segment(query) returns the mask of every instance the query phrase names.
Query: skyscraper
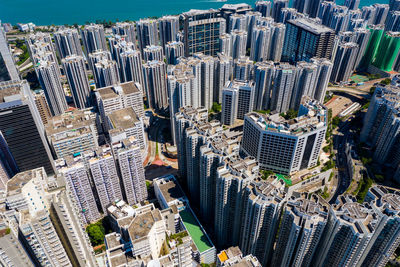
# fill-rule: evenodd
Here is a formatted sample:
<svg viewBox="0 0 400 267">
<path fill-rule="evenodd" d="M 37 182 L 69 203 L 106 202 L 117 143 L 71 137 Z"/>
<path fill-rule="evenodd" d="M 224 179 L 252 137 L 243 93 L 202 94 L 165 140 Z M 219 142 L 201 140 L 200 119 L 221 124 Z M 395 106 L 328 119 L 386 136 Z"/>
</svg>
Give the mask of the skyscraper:
<svg viewBox="0 0 400 267">
<path fill-rule="evenodd" d="M 263 17 L 266 17 L 271 16 L 272 10 L 272 2 L 270 1 L 257 1 L 255 5 L 256 5 L 255 10 L 261 13 Z"/>
<path fill-rule="evenodd" d="M 217 55 L 218 59 L 216 62 L 216 77 L 214 81 L 215 82 L 214 93 L 214 97 L 213 101 L 218 103 L 222 103 L 222 92 L 223 88 L 228 80 L 231 79 L 232 74 L 233 70 L 233 62 L 232 58 L 226 55 L 218 53 Z"/>
<path fill-rule="evenodd" d="M 133 136 L 120 142 L 120 144 L 113 144 L 113 149 L 116 148 L 117 150 L 116 155 L 118 162 L 118 166 L 121 174 L 121 178 L 123 186 L 124 191 L 124 195 L 128 203 L 132 205 L 142 201 L 147 198 L 147 192 L 143 165 L 143 161 L 140 149 L 140 147 Z"/>
<path fill-rule="evenodd" d="M 232 58 L 235 59 L 243 57 L 246 55 L 247 36 L 247 32 L 245 31 L 233 30 L 232 32 L 231 30 L 232 48 L 231 46 L 232 52 Z"/>
<path fill-rule="evenodd" d="M 179 16 L 164 16 L 158 19 L 160 38 L 160 44 L 163 48 L 164 49 L 167 43 L 172 42 L 178 41 L 177 38 L 178 33 L 179 29 Z"/>
<path fill-rule="evenodd" d="M 74 55 L 72 56 L 68 56 L 62 60 L 63 68 L 65 72 L 70 88 L 74 102 L 76 108 L 82 109 L 90 107 L 90 89 L 86 71 L 85 63 L 83 57 Z"/>
<path fill-rule="evenodd" d="M 230 34 L 222 34 L 219 39 L 220 51 L 220 53 L 226 56 L 228 56 L 232 57 L 232 35 Z"/>
<path fill-rule="evenodd" d="M 281 12 L 281 9 L 290 7 L 289 6 L 289 0 L 277 0 L 273 2 L 273 5 L 271 17 L 277 22 L 279 21 L 279 17 Z"/>
<path fill-rule="evenodd" d="M 256 112 L 248 113 L 245 117 L 243 135 L 241 147 L 242 152 L 257 159 L 261 169 L 267 169 L 278 173 L 287 174 L 291 174 L 303 169 L 316 166 L 322 143 L 324 139 L 327 127 L 327 112 L 326 108 L 314 100 L 305 97 L 301 105 L 297 119 L 297 123 L 289 124 L 278 114 L 265 116 Z M 275 153 L 278 149 L 282 153 Z M 302 121 L 307 122 L 303 125 Z"/>
<path fill-rule="evenodd" d="M 71 192 L 79 208 L 79 212 L 85 224 L 87 224 L 98 220 L 101 216 L 99 212 L 91 186 L 88 172 L 86 168 L 83 156 L 79 154 L 76 158 L 68 157 L 65 159 L 59 159 L 55 162 L 59 173 L 65 178 L 66 184 Z"/>
<path fill-rule="evenodd" d="M 228 31 L 229 33 L 233 31 L 233 30 L 242 31 L 247 31 L 247 19 L 245 15 L 243 14 L 238 14 L 236 13 L 229 16 L 229 27 Z"/>
<path fill-rule="evenodd" d="M 329 204 L 319 197 L 313 194 L 309 200 L 305 196 L 294 199 L 290 199 L 282 212 L 282 218 L 275 249 L 272 260 L 271 265 L 276 266 L 287 266 L 288 264 L 309 266 L 313 262 L 312 259 L 318 247 L 319 242 L 324 234 L 324 230 L 328 222 L 329 208 L 330 208 Z"/>
<path fill-rule="evenodd" d="M 151 19 L 140 19 L 140 20 L 136 22 L 137 35 L 138 39 L 139 47 L 142 52 L 145 47 L 149 45 L 159 45 L 159 40 L 158 27 L 157 20 Z"/>
<path fill-rule="evenodd" d="M 86 55 L 88 55 L 98 50 L 102 50 L 106 52 L 107 48 L 105 36 L 104 29 L 102 25 L 94 24 L 90 24 L 84 26 L 83 30 L 81 30 L 82 39 L 85 49 Z"/>
<path fill-rule="evenodd" d="M 380 164 L 385 163 L 385 162 L 396 168 L 400 161 L 397 148 L 399 129 L 398 127 L 400 122 L 398 115 L 399 111 L 399 104 L 400 88 L 393 85 L 388 85 L 386 86 L 379 86 L 376 88 L 366 115 L 364 118 L 363 127 L 361 131 L 360 138 L 361 142 L 365 142 L 375 148 L 373 156 L 374 160 Z"/>
<path fill-rule="evenodd" d="M 235 80 L 226 84 L 223 91 L 222 111 L 221 118 L 221 123 L 225 125 L 233 125 L 236 119 L 243 120 L 245 114 L 253 110 L 254 98 L 254 82 L 242 81 Z"/>
<path fill-rule="evenodd" d="M 300 0 L 294 0 L 292 6 L 293 8 L 297 9 L 298 12 L 305 14 L 307 14 L 309 17 L 314 18 L 318 15 L 319 6 L 322 1 L 320 0 L 308 0 L 304 1 Z M 355 9 L 356 9 L 359 7 L 357 6 Z"/>
<path fill-rule="evenodd" d="M 214 91 L 215 63 L 216 59 L 215 58 L 211 56 L 207 56 L 201 53 L 198 53 L 193 55 L 200 60 L 201 68 L 200 78 L 201 80 L 200 86 L 201 94 L 201 105 L 207 109 L 211 109 L 213 102 Z M 195 74 L 198 75 L 198 73 Z"/>
<path fill-rule="evenodd" d="M 285 112 L 290 109 L 290 103 L 292 96 L 294 92 L 294 88 L 296 79 L 297 70 L 295 66 L 285 63 L 283 63 L 275 67 L 275 74 L 273 82 L 273 86 L 271 99 L 270 110 L 276 111 L 280 113 Z"/>
<path fill-rule="evenodd" d="M 238 157 L 231 157 L 225 159 L 224 165 L 217 169 L 216 186 L 216 196 L 214 229 L 218 245 L 223 247 L 231 245 L 238 245 L 240 240 L 239 239 L 244 222 L 244 211 L 241 204 L 244 199 L 244 192 L 247 185 L 257 178 L 259 168 L 256 160 L 249 158 L 241 159 Z M 232 218 L 238 218 L 238 220 L 232 220 Z"/>
<path fill-rule="evenodd" d="M 385 22 L 385 30 L 388 31 L 399 32 L 400 30 L 400 11 L 391 11 L 388 16 Z"/>
<path fill-rule="evenodd" d="M 313 57 L 325 58 L 330 59 L 332 55 L 335 35 L 334 31 L 328 27 L 317 24 L 316 22 L 310 19 L 300 18 L 301 19 L 289 20 L 286 24 L 285 40 L 284 42 L 282 54 L 282 61 L 296 62 L 297 61 L 308 61 Z"/>
<path fill-rule="evenodd" d="M 57 63 L 53 61 L 40 60 L 35 66 L 35 71 L 39 81 L 45 93 L 46 99 L 49 106 L 52 116 L 62 114 L 68 107 L 63 87 L 61 83 L 60 71 Z"/>
<path fill-rule="evenodd" d="M 132 81 L 139 84 L 141 88 L 140 89 L 142 92 L 144 89 L 144 81 L 142 67 L 142 58 L 141 54 L 139 50 L 128 50 L 123 52 L 119 55 L 120 57 L 120 66 L 119 66 L 121 73 L 122 74 L 121 79 L 123 82 L 127 82 Z"/>
<path fill-rule="evenodd" d="M 372 6 L 375 8 L 375 15 L 372 24 L 375 25 L 384 25 L 389 12 L 389 5 L 387 4 L 379 4 L 377 3 Z"/>
<path fill-rule="evenodd" d="M 143 65 L 144 81 L 144 89 L 146 93 L 148 103 L 151 108 L 156 109 L 161 111 L 167 109 L 168 105 L 168 96 L 166 80 L 166 67 L 164 61 L 159 61 L 155 60 L 153 61 L 149 61 Z"/>
<path fill-rule="evenodd" d="M 61 58 L 65 58 L 65 57 L 74 55 L 81 56 L 83 55 L 82 48 L 80 43 L 78 31 L 75 29 L 68 28 L 64 28 L 54 33 L 54 41 L 58 52 Z"/>
<path fill-rule="evenodd" d="M 8 46 L 5 34 L 1 25 L 0 23 L 0 82 L 4 81 L 13 80 L 19 80 L 19 75 L 17 69 L 16 69 L 14 61 L 10 52 L 8 48 Z"/>
<path fill-rule="evenodd" d="M 112 60 L 110 60 L 104 59 L 94 64 L 94 75 L 97 89 L 98 88 L 99 88 L 111 86 L 119 83 L 120 82 L 120 78 L 118 66 L 116 62 Z"/>
<path fill-rule="evenodd" d="M 264 266 L 267 266 L 272 258 L 273 247 L 275 240 L 276 233 L 278 229 L 279 221 L 281 214 L 281 210 L 284 204 L 285 194 L 281 189 L 265 181 L 253 181 L 244 190 L 243 204 L 243 229 L 240 234 L 240 242 L 239 244 L 245 254 L 252 254 L 256 256 Z"/>
<path fill-rule="evenodd" d="M 344 2 L 344 6 L 348 7 L 350 11 L 351 10 L 357 10 L 359 6 L 360 2 L 360 0 L 347 0 Z"/>
<path fill-rule="evenodd" d="M 233 78 L 239 80 L 246 81 L 252 79 L 253 75 L 254 66 L 254 62 L 248 57 L 242 57 L 234 60 L 233 71 Z"/>
<path fill-rule="evenodd" d="M 4 137 L 20 171 L 25 171 L 43 166 L 48 174 L 55 173 L 52 164 L 53 159 L 45 137 L 43 124 L 34 102 L 29 85 L 27 81 L 18 81 L 16 82 L 4 82 L 0 83 L 0 130 Z"/>
<path fill-rule="evenodd" d="M 271 100 L 272 84 L 275 73 L 275 64 L 271 61 L 262 61 L 264 62 L 259 62 L 255 64 L 255 79 L 254 77 L 255 85 L 254 110 L 266 110 L 270 109 Z"/>
<path fill-rule="evenodd" d="M 167 64 L 170 64 L 175 65 L 179 62 L 176 60 L 180 57 L 184 56 L 184 45 L 182 42 L 176 41 L 172 41 L 174 42 L 168 42 L 165 46 L 165 55 L 167 60 Z"/>
<path fill-rule="evenodd" d="M 151 61 L 153 60 L 162 61 L 164 60 L 164 56 L 163 49 L 161 46 L 149 45 L 151 46 L 145 46 L 147 47 L 143 49 L 143 57 L 144 61 Z"/>
<path fill-rule="evenodd" d="M 106 213 L 106 208 L 112 203 L 123 199 L 115 162 L 112 152 L 111 148 L 108 146 L 101 146 L 98 150 L 90 152 L 90 155 L 84 156 L 88 159 L 88 164 L 93 183 L 97 193 L 103 213 Z"/>
<path fill-rule="evenodd" d="M 269 59 L 270 42 L 271 38 L 271 27 L 265 26 L 257 26 L 253 28 L 253 32 L 251 37 L 248 38 L 252 38 L 251 45 L 250 54 L 250 58 L 255 61 L 264 61 Z"/>
<path fill-rule="evenodd" d="M 219 50 L 219 38 L 226 30 L 226 22 L 224 18 L 220 17 L 219 11 L 211 9 L 209 10 L 192 10 L 182 14 L 184 37 L 185 51 L 185 55 L 189 56 L 195 53 L 201 52 L 207 55 L 215 56 Z"/>
<path fill-rule="evenodd" d="M 108 121 L 107 116 L 111 114 L 113 111 L 118 110 L 125 108 L 132 107 L 134 111 L 140 118 L 144 118 L 144 113 L 143 96 L 136 83 L 132 82 L 128 82 L 108 87 L 101 88 L 96 91 L 96 96 L 97 104 L 103 125 L 104 129 L 108 129 Z"/>
<path fill-rule="evenodd" d="M 356 43 L 350 42 L 345 43 L 339 43 L 333 64 L 333 67 L 330 80 L 332 82 L 336 82 L 347 81 L 353 73 L 357 57 L 357 54 L 359 47 Z"/>
<path fill-rule="evenodd" d="M 115 35 L 119 35 L 124 37 L 125 41 L 128 42 L 133 43 L 135 46 L 136 48 L 136 39 L 135 24 L 132 22 L 116 22 L 114 26 L 113 25 L 112 30 Z"/>
</svg>

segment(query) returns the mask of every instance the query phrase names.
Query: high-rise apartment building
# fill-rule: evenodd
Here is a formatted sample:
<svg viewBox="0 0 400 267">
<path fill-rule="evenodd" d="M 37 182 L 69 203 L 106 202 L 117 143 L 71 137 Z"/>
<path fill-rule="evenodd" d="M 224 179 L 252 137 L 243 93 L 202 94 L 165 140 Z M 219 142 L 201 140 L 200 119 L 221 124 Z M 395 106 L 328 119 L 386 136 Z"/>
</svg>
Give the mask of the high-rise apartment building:
<svg viewBox="0 0 400 267">
<path fill-rule="evenodd" d="M 67 254 L 55 230 L 54 226 L 46 209 L 42 209 L 34 215 L 31 214 L 26 211 L 20 212 L 19 230 L 29 249 L 28 249 L 38 263 L 42 266 L 72 266 Z"/>
<path fill-rule="evenodd" d="M 287 21 L 286 26 L 285 39 L 282 54 L 282 61 L 296 62 L 297 61 L 310 61 L 311 57 L 315 57 L 331 59 L 334 43 L 335 34 L 333 30 L 325 26 L 317 24 L 314 20 L 303 18 L 296 19 Z"/>
<path fill-rule="evenodd" d="M 172 42 L 168 42 L 165 46 L 165 55 L 167 60 L 167 64 L 169 64 L 176 65 L 178 62 L 178 58 L 183 57 L 184 55 L 184 45 L 182 42 L 178 41 L 174 41 Z"/>
<path fill-rule="evenodd" d="M 247 32 L 238 30 L 237 31 L 236 29 L 231 31 L 231 38 L 232 44 L 231 48 L 232 58 L 235 59 L 243 57 L 246 55 L 247 36 Z"/>
<path fill-rule="evenodd" d="M 139 83 L 141 92 L 143 90 L 144 82 L 143 74 L 142 69 L 142 59 L 141 54 L 139 50 L 129 50 L 122 52 L 120 55 L 120 62 L 121 80 L 125 82 L 134 81 L 132 82 Z"/>
<path fill-rule="evenodd" d="M 136 48 L 136 39 L 135 24 L 132 22 L 116 22 L 114 26 L 113 25 L 112 30 L 115 35 L 119 35 L 124 38 L 125 41 L 128 42 L 133 43 L 135 46 Z"/>
<path fill-rule="evenodd" d="M 244 191 L 247 185 L 257 177 L 259 169 L 256 160 L 251 158 L 242 159 L 237 156 L 233 156 L 225 159 L 224 165 L 217 169 L 216 184 L 215 217 L 214 224 L 214 228 L 217 244 L 223 247 L 231 245 L 238 245 L 244 221 L 243 219 L 236 220 L 232 220 L 232 218 L 244 218 L 244 211 L 241 204 L 244 196 Z"/>
<path fill-rule="evenodd" d="M 223 88 L 228 80 L 230 80 L 232 76 L 233 68 L 233 59 L 229 56 L 222 54 L 218 53 L 217 55 L 215 75 L 216 77 L 214 81 L 215 85 L 214 90 L 213 102 L 222 103 L 222 94 Z"/>
<path fill-rule="evenodd" d="M 86 55 L 90 55 L 89 54 L 99 50 L 107 51 L 107 48 L 105 36 L 103 25 L 93 24 L 88 24 L 90 25 L 85 25 L 83 29 L 81 31 L 82 39 L 85 49 Z"/>
<path fill-rule="evenodd" d="M 261 13 L 263 17 L 267 17 L 271 16 L 272 10 L 272 1 L 257 1 L 255 5 L 255 10 Z"/>
<path fill-rule="evenodd" d="M 278 114 L 270 115 L 265 115 L 253 112 L 246 115 L 245 118 L 241 151 L 248 155 L 256 158 L 261 168 L 270 170 L 284 174 L 291 174 L 303 169 L 316 166 L 322 143 L 324 139 L 327 127 L 327 109 L 316 101 L 306 97 L 302 101 L 296 121 L 290 124 Z M 282 151 L 279 153 L 275 152 Z"/>
<path fill-rule="evenodd" d="M 116 157 L 118 161 L 119 170 L 121 175 L 121 179 L 123 187 L 123 193 L 128 203 L 132 205 L 145 200 L 147 197 L 147 191 L 144 172 L 143 163 L 140 146 L 133 136 L 129 138 L 124 140 L 123 140 L 118 144 L 113 145 L 113 149 L 116 149 Z"/>
<path fill-rule="evenodd" d="M 0 227 L 1 231 L 0 238 L 0 263 L 5 266 L 23 266 L 34 267 L 35 262 L 28 254 L 26 250 L 23 246 L 23 244 L 18 238 L 18 232 L 14 231 L 10 226 L 11 226 L 6 220 L 0 219 Z"/>
<path fill-rule="evenodd" d="M 282 219 L 271 264 L 274 266 L 287 266 L 291 264 L 297 266 L 301 265 L 305 266 L 309 266 L 313 263 L 312 259 L 318 247 L 319 242 L 324 234 L 324 230 L 328 222 L 328 218 L 330 205 L 321 198 L 313 194 L 309 200 L 305 196 L 294 199 L 289 199 L 282 212 Z"/>
<path fill-rule="evenodd" d="M 243 206 L 244 212 L 242 213 L 243 227 L 240 236 L 240 242 L 239 244 L 245 254 L 254 254 L 264 266 L 267 266 L 272 258 L 273 254 L 273 248 L 281 214 L 285 199 L 285 193 L 279 188 L 267 182 L 261 181 L 253 181 L 244 189 Z"/>
<path fill-rule="evenodd" d="M 138 42 L 140 50 L 143 52 L 143 50 L 146 46 L 153 45 L 159 45 L 159 40 L 158 25 L 157 20 L 151 19 L 140 19 L 140 20 L 136 22 L 136 26 Z"/>
<path fill-rule="evenodd" d="M 244 265 L 247 266 L 259 267 L 263 266 L 261 264 L 256 257 L 251 254 L 244 256 L 239 248 L 240 247 L 229 247 L 229 248 L 222 251 L 217 255 L 217 267 L 230 266 Z"/>
<path fill-rule="evenodd" d="M 173 42 L 178 41 L 177 38 L 178 33 L 179 29 L 179 16 L 164 16 L 158 19 L 158 20 L 160 39 L 160 44 L 164 49 L 166 45 L 166 44 L 170 42 Z"/>
<path fill-rule="evenodd" d="M 111 113 L 107 116 L 108 118 L 108 129 L 109 137 L 112 143 L 121 138 L 121 134 L 123 139 L 128 138 L 132 136 L 137 140 L 139 145 L 142 150 L 147 150 L 147 144 L 144 132 L 144 128 L 142 119 L 136 114 L 132 107 L 128 107 L 122 109 L 116 110 Z"/>
<path fill-rule="evenodd" d="M 156 60 L 161 61 L 165 60 L 164 59 L 163 47 L 159 46 L 151 45 L 147 46 L 143 49 L 143 60 L 147 62 L 148 61 Z"/>
<path fill-rule="evenodd" d="M 93 183 L 96 190 L 97 194 L 103 213 L 105 213 L 108 206 L 112 203 L 117 202 L 123 199 L 122 193 L 115 161 L 113 156 L 111 147 L 107 146 L 103 146 L 95 150 L 93 148 L 91 152 L 86 152 L 84 156 L 87 161 L 88 166 Z"/>
<path fill-rule="evenodd" d="M 359 49 L 358 44 L 350 42 L 345 43 L 339 43 L 336 53 L 330 80 L 331 82 L 335 82 L 348 81 L 354 71 L 354 67 L 356 63 L 357 57 L 357 53 Z"/>
<path fill-rule="evenodd" d="M 277 0 L 273 2 L 273 4 L 271 16 L 275 21 L 276 22 L 280 21 L 279 20 L 280 14 L 282 9 L 284 8 L 288 8 L 289 6 L 289 0 Z"/>
<path fill-rule="evenodd" d="M 60 191 L 52 195 L 50 213 L 50 218 L 58 235 L 64 237 L 60 239 L 63 246 L 68 248 L 66 251 L 68 257 L 73 265 L 82 265 L 93 267 L 97 264 L 95 260 L 93 248 L 92 247 L 88 235 L 85 230 L 83 221 L 78 212 L 79 209 L 69 190 L 60 190 Z"/>
<path fill-rule="evenodd" d="M 73 197 L 79 208 L 79 215 L 81 216 L 84 223 L 87 224 L 98 220 L 101 216 L 97 206 L 93 191 L 92 191 L 90 179 L 89 174 L 85 165 L 86 164 L 82 154 L 74 158 L 68 157 L 65 159 L 57 159 L 56 164 L 58 171 L 64 178 L 69 191 L 71 191 Z"/>
<path fill-rule="evenodd" d="M 247 31 L 247 19 L 245 15 L 243 14 L 233 13 L 235 14 L 230 15 L 229 18 L 228 27 L 228 31 L 226 32 L 230 33 L 235 30 L 240 31 Z"/>
<path fill-rule="evenodd" d="M 320 0 L 309 0 L 305 1 L 299 0 L 295 0 L 292 5 L 293 8 L 297 9 L 298 12 L 308 15 L 310 17 L 315 18 L 318 14 L 319 6 L 322 1 Z M 354 8 L 356 9 L 359 7 L 358 6 Z"/>
<path fill-rule="evenodd" d="M 76 108 L 82 109 L 90 107 L 90 90 L 88 78 L 86 72 L 85 62 L 82 56 L 72 55 L 74 56 L 68 56 L 62 60 L 63 68 L 68 81 L 74 102 Z"/>
<path fill-rule="evenodd" d="M 381 85 L 376 88 L 364 120 L 360 136 L 361 141 L 369 144 L 375 148 L 374 153 L 374 160 L 381 164 L 385 162 L 396 168 L 399 163 L 400 159 L 397 148 L 398 142 L 399 128 L 398 128 L 400 121 L 398 116 L 399 110 L 400 87 L 392 85 L 383 86 Z"/>
<path fill-rule="evenodd" d="M 226 30 L 226 20 L 220 16 L 219 10 L 209 9 L 211 10 L 192 10 L 181 15 L 183 23 L 184 40 L 185 48 L 185 55 L 188 56 L 200 52 L 206 55 L 216 56 L 217 52 L 219 52 L 219 38 Z"/>
<path fill-rule="evenodd" d="M 120 83 L 120 75 L 118 66 L 116 61 L 104 59 L 94 64 L 94 67 L 93 72 L 96 84 L 96 87 L 99 88 L 111 86 Z"/>
<path fill-rule="evenodd" d="M 66 28 L 64 28 L 54 33 L 54 40 L 58 53 L 61 58 L 66 58 L 67 56 L 71 56 L 75 55 L 78 56 L 82 56 L 83 54 L 81 45 L 78 32 L 76 29 Z"/>
<path fill-rule="evenodd" d="M 68 156 L 72 156 L 83 152 L 86 150 L 96 149 L 98 146 L 98 134 L 96 124 L 96 114 L 89 109 L 80 110 L 76 109 L 57 116 L 55 116 L 49 120 L 45 127 L 48 142 L 51 146 L 56 157 L 57 158 L 64 158 Z"/>
<path fill-rule="evenodd" d="M 144 85 L 144 90 L 146 93 L 148 103 L 150 108 L 156 109 L 160 111 L 166 110 L 168 107 L 168 96 L 166 78 L 166 65 L 164 61 L 159 61 L 155 60 L 153 61 L 149 61 L 144 64 L 143 63 Z"/>
<path fill-rule="evenodd" d="M 40 60 L 35 66 L 35 71 L 41 86 L 44 90 L 47 102 L 49 106 L 51 112 L 53 116 L 62 114 L 68 107 L 63 87 L 61 83 L 61 77 L 60 70 L 58 64 L 54 61 L 50 61 Z"/>
<path fill-rule="evenodd" d="M 4 137 L 20 171 L 25 171 L 43 166 L 48 174 L 54 173 L 52 162 L 53 160 L 50 149 L 47 143 L 43 124 L 35 104 L 34 99 L 27 81 L 19 81 L 15 82 L 4 82 L 0 83 L 0 130 Z"/>
<path fill-rule="evenodd" d="M 241 80 L 244 81 L 251 80 L 253 76 L 254 66 L 254 61 L 250 60 L 250 58 L 248 57 L 242 57 L 234 60 L 233 71 L 233 79 Z"/>
<path fill-rule="evenodd" d="M 246 113 L 253 111 L 254 97 L 255 89 L 254 82 L 250 82 L 234 80 L 233 82 L 227 82 L 223 91 L 222 111 L 221 120 L 222 124 L 227 125 L 233 125 L 236 119 L 243 120 Z"/>
<path fill-rule="evenodd" d="M 12 56 L 8 47 L 8 46 L 5 34 L 5 33 L 0 23 L 0 82 L 11 80 L 19 80 L 19 75 L 17 70 Z"/>
<path fill-rule="evenodd" d="M 139 89 L 137 84 L 133 82 L 128 82 L 108 87 L 97 89 L 95 93 L 97 101 L 97 104 L 103 125 L 106 130 L 108 126 L 108 121 L 107 116 L 111 114 L 114 111 L 119 110 L 125 108 L 132 107 L 134 111 L 140 118 L 144 118 L 144 112 L 143 97 L 142 93 Z"/>
</svg>

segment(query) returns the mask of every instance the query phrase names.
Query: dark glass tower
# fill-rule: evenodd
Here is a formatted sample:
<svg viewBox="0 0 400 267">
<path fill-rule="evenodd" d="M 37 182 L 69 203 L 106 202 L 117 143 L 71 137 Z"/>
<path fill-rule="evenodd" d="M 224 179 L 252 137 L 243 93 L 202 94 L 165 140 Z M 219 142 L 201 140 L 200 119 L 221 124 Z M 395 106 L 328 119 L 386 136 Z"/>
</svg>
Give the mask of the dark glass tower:
<svg viewBox="0 0 400 267">
<path fill-rule="evenodd" d="M 28 84 L 25 80 L 16 82 L 0 82 L 0 129 L 20 171 L 30 170 L 35 168 L 44 167 L 48 175 L 54 173 L 52 164 L 53 160 L 51 153 L 45 138 L 43 123 L 37 110 Z"/>
</svg>

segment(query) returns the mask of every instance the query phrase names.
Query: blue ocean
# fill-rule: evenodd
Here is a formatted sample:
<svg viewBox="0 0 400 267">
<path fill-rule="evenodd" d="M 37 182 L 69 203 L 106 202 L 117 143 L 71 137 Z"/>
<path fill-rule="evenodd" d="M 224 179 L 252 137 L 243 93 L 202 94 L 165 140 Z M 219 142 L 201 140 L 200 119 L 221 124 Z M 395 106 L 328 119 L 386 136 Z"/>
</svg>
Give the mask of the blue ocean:
<svg viewBox="0 0 400 267">
<path fill-rule="evenodd" d="M 57 25 L 92 22 L 99 20 L 115 21 L 134 20 L 147 17 L 179 14 L 192 9 L 200 9 L 219 8 L 224 4 L 247 3 L 253 5 L 256 1 L 230 0 L 224 2 L 204 0 L 175 0 L 171 1 L 165 0 L 0 0 L 0 20 L 4 23 L 23 23 L 32 22 L 38 25 L 49 25 L 53 24 Z M 360 6 L 371 5 L 375 3 L 388 3 L 388 0 L 361 0 Z M 345 0 L 338 1 L 339 4 Z"/>
</svg>

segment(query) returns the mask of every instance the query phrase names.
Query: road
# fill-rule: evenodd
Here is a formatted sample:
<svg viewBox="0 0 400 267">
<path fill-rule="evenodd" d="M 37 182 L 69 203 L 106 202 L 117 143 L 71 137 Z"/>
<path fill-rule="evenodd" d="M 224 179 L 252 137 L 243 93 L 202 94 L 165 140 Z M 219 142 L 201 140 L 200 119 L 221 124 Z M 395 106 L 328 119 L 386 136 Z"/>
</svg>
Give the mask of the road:
<svg viewBox="0 0 400 267">
<path fill-rule="evenodd" d="M 333 134 L 333 142 L 336 164 L 338 171 L 337 170 L 338 180 L 338 185 L 336 189 L 335 195 L 331 198 L 330 203 L 334 204 L 338 196 L 342 194 L 347 190 L 351 183 L 350 175 L 348 172 L 347 162 L 345 152 L 346 143 L 350 141 L 351 136 L 350 131 L 352 128 L 352 120 L 360 119 L 351 117 L 347 120 L 339 125 L 338 129 Z"/>
<path fill-rule="evenodd" d="M 168 126 L 167 123 L 169 123 L 169 119 L 162 116 L 158 115 L 153 111 L 154 116 L 152 117 L 150 127 L 148 127 L 148 141 L 150 149 L 149 159 L 147 165 L 145 166 L 146 176 L 146 180 L 151 180 L 157 177 L 168 174 L 176 174 L 177 172 L 176 162 L 171 162 L 164 156 L 162 154 L 161 144 L 165 142 L 165 140 L 162 134 L 163 129 Z"/>
</svg>

